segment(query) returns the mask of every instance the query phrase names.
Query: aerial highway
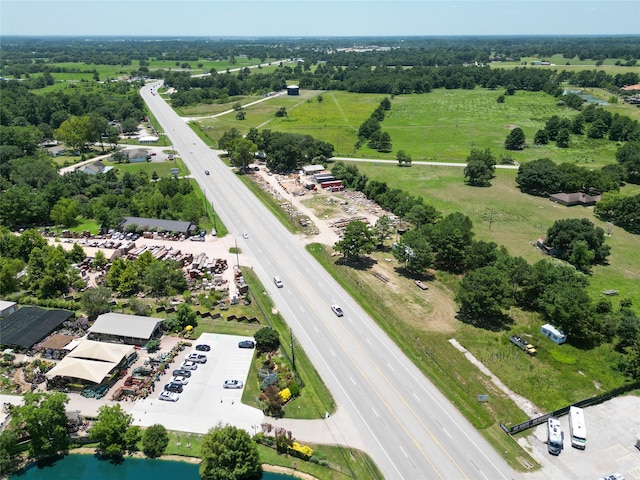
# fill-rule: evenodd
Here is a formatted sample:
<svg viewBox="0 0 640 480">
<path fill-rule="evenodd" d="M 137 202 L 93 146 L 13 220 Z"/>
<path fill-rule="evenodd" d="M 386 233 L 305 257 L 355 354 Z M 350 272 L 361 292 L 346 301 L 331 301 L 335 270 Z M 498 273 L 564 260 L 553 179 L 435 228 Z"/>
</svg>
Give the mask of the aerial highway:
<svg viewBox="0 0 640 480">
<path fill-rule="evenodd" d="M 171 142 L 214 207 L 217 214 L 237 240 L 238 246 L 255 260 L 254 269 L 303 348 L 332 392 L 344 421 L 335 432 L 335 443 L 348 444 L 350 439 L 356 438 L 378 465 L 386 479 L 478 479 L 495 480 L 519 477 L 465 419 L 358 305 L 306 251 L 302 242 L 286 230 L 246 188 L 236 176 L 156 92 L 160 81 L 143 86 L 141 94 Z M 331 304 L 341 305 L 345 315 L 339 318 L 331 310 Z M 283 288 L 277 288 L 272 280 L 276 275 L 283 281 Z"/>
</svg>

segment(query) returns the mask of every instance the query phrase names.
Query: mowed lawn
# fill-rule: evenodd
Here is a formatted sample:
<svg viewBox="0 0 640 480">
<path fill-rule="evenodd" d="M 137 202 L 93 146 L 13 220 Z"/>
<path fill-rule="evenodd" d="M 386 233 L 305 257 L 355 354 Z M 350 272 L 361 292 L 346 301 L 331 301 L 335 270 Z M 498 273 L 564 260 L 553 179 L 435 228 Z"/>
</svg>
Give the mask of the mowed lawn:
<svg viewBox="0 0 640 480">
<path fill-rule="evenodd" d="M 435 167 L 415 165 L 401 168 L 396 165 L 356 162 L 357 168 L 372 180 L 385 181 L 390 187 L 402 189 L 414 195 L 423 197 L 426 202 L 445 214 L 460 211 L 471 218 L 477 239 L 492 241 L 506 246 L 512 256 L 521 256 L 532 264 L 544 257 L 534 245 L 536 239 L 543 237 L 556 220 L 567 218 L 586 218 L 606 231 L 612 230 L 606 242 L 612 247 L 608 265 L 594 267 L 589 290 L 592 297 L 602 296 L 602 291 L 612 289 L 619 290 L 621 297 L 630 297 L 638 310 L 640 303 L 640 237 L 596 219 L 591 208 L 561 206 L 544 198 L 527 195 L 520 192 L 515 183 L 516 170 L 497 170 L 492 186 L 487 188 L 470 187 L 463 183 L 463 168 Z M 625 188 L 625 193 L 637 192 L 637 187 L 631 186 Z"/>
</svg>

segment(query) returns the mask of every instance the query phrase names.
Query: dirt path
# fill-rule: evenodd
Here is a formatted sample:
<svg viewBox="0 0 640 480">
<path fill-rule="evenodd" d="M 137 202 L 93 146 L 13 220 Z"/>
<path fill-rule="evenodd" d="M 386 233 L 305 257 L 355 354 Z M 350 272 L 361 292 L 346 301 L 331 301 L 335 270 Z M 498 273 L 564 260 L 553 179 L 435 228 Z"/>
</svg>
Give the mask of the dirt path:
<svg viewBox="0 0 640 480">
<path fill-rule="evenodd" d="M 472 354 L 468 351 L 455 339 L 450 339 L 449 342 L 466 357 L 469 361 L 480 369 L 485 375 L 489 376 L 491 380 L 496 386 L 513 400 L 519 407 L 524 412 L 531 418 L 532 418 L 542 415 L 542 410 L 526 398 L 512 391 L 497 377 Z"/>
</svg>

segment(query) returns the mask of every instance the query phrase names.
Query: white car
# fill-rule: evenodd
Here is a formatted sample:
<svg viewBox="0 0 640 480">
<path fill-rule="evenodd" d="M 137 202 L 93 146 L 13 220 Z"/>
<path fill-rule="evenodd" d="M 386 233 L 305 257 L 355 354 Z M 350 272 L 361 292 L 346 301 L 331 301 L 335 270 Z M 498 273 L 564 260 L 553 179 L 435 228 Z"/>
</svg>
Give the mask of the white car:
<svg viewBox="0 0 640 480">
<path fill-rule="evenodd" d="M 181 369 L 188 370 L 196 370 L 198 366 L 197 363 L 196 363 L 192 361 L 185 361 L 181 367 Z"/>
<path fill-rule="evenodd" d="M 178 401 L 179 397 L 180 396 L 176 393 L 168 391 L 162 391 L 159 395 L 159 400 L 174 402 Z"/>
<path fill-rule="evenodd" d="M 187 377 L 183 376 L 176 376 L 172 378 L 172 383 L 174 383 L 182 385 L 186 385 L 188 384 L 188 380 Z"/>
<path fill-rule="evenodd" d="M 274 280 L 275 285 L 279 288 L 283 288 L 283 283 L 281 279 L 277 276 L 275 276 L 273 280 Z"/>
<path fill-rule="evenodd" d="M 598 480 L 625 480 L 623 476 L 620 473 L 616 472 L 602 477 Z"/>
<path fill-rule="evenodd" d="M 198 363 L 206 363 L 207 361 L 207 356 L 203 354 L 196 353 L 192 353 L 188 355 L 187 354 L 186 360 Z"/>
<path fill-rule="evenodd" d="M 243 386 L 243 382 L 238 380 L 226 380 L 222 386 L 226 389 L 241 389 Z"/>
<path fill-rule="evenodd" d="M 247 232 L 243 232 L 242 236 L 244 237 L 242 238 L 248 239 L 249 237 L 248 233 Z"/>
<path fill-rule="evenodd" d="M 345 314 L 344 313 L 340 306 L 333 304 L 331 307 L 332 310 L 336 316 L 341 317 Z"/>
</svg>

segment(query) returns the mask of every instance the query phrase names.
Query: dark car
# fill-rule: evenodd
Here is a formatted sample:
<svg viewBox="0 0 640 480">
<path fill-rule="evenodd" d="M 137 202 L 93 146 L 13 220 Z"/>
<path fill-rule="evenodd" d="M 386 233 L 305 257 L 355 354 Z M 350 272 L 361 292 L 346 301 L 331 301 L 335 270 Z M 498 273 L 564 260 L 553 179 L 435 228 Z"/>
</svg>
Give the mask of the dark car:
<svg viewBox="0 0 640 480">
<path fill-rule="evenodd" d="M 250 340 L 244 340 L 246 341 L 241 341 L 238 343 L 238 347 L 240 348 L 253 349 L 255 346 L 255 342 L 254 342 Z"/>
<path fill-rule="evenodd" d="M 210 175 L 210 171 L 206 170 L 205 169 L 205 174 L 208 175 Z"/>
<path fill-rule="evenodd" d="M 183 391 L 183 385 L 171 382 L 172 383 L 169 383 L 164 386 L 164 390 L 167 391 L 177 393 L 182 393 Z"/>
<path fill-rule="evenodd" d="M 208 345 L 204 344 L 200 344 L 195 347 L 196 350 L 199 351 L 207 352 L 211 350 L 211 347 Z"/>
<path fill-rule="evenodd" d="M 190 377 L 192 373 L 190 370 L 182 369 L 177 369 L 179 370 L 174 370 L 172 373 L 173 376 L 179 376 Z"/>
</svg>

